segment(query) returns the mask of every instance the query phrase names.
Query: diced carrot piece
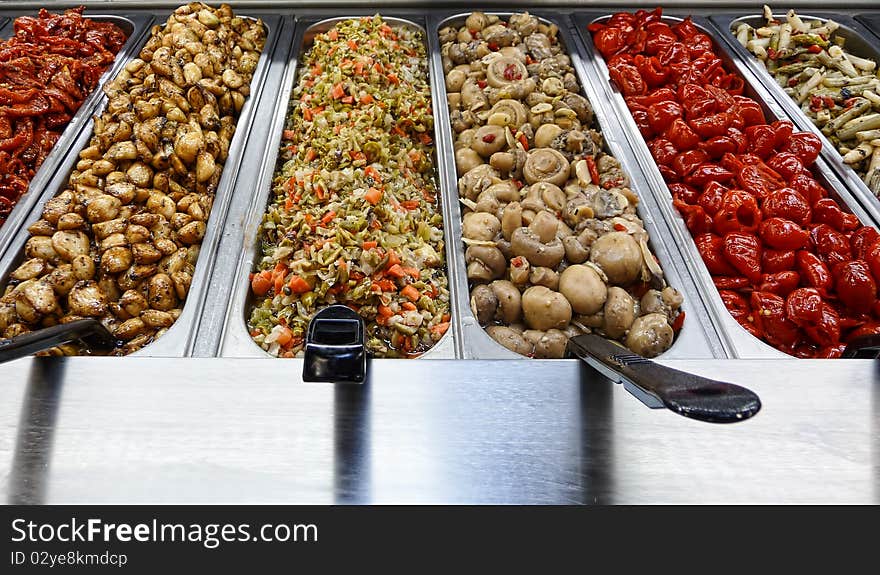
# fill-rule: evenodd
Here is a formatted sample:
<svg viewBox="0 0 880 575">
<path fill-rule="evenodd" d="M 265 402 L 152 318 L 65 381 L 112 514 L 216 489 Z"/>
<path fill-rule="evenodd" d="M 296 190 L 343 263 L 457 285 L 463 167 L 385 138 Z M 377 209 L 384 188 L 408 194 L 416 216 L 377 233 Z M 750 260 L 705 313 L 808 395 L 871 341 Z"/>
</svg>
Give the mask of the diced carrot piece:
<svg viewBox="0 0 880 575">
<path fill-rule="evenodd" d="M 305 293 L 311 290 L 311 286 L 301 277 L 297 275 L 293 275 L 288 284 L 288 286 L 293 293 L 300 294 Z"/>
<path fill-rule="evenodd" d="M 377 247 L 379 244 L 375 241 L 364 241 L 362 245 L 363 250 L 369 250 Z"/>
<path fill-rule="evenodd" d="M 417 310 L 417 306 L 413 303 L 409 302 L 403 302 L 401 305 L 402 308 L 409 311 L 413 311 Z"/>
<path fill-rule="evenodd" d="M 377 188 L 371 187 L 366 193 L 364 197 L 366 201 L 372 205 L 376 205 L 380 202 L 383 195 L 383 192 Z"/>
<path fill-rule="evenodd" d="M 393 315 L 394 314 L 390 307 L 380 304 L 378 307 L 378 314 L 384 317 L 389 317 Z"/>
<path fill-rule="evenodd" d="M 432 333 L 439 336 L 444 334 L 448 329 L 451 324 L 447 321 L 445 322 L 439 323 L 431 327 L 430 330 Z"/>
<path fill-rule="evenodd" d="M 252 289 L 256 296 L 261 296 L 266 295 L 271 287 L 272 287 L 271 276 L 267 270 L 254 275 L 251 282 Z"/>
<path fill-rule="evenodd" d="M 334 28 L 328 32 L 328 36 L 329 40 L 334 41 L 338 40 L 338 30 Z"/>
<path fill-rule="evenodd" d="M 422 143 L 426 145 L 430 145 L 433 141 L 430 135 L 424 132 L 423 132 L 419 134 L 419 138 Z"/>
<path fill-rule="evenodd" d="M 403 269 L 399 264 L 395 264 L 388 267 L 386 271 L 387 275 L 396 278 L 400 278 L 405 277 L 406 274 Z"/>
<path fill-rule="evenodd" d="M 331 210 L 324 215 L 321 220 L 321 223 L 326 225 L 327 224 L 331 222 L 336 215 L 335 211 Z"/>
<path fill-rule="evenodd" d="M 303 116 L 306 121 L 312 121 L 313 119 L 312 113 L 311 109 L 307 107 L 303 109 Z"/>
<path fill-rule="evenodd" d="M 275 273 L 273 285 L 276 294 L 281 292 L 284 285 L 284 274 Z"/>
<path fill-rule="evenodd" d="M 416 288 L 415 289 L 412 285 L 408 285 L 400 291 L 401 295 L 402 295 L 411 301 L 415 302 L 420 298 L 420 294 Z"/>
<path fill-rule="evenodd" d="M 278 344 L 282 347 L 287 346 L 293 339 L 293 333 L 287 326 L 282 327 L 276 340 Z"/>
<path fill-rule="evenodd" d="M 400 83 L 400 79 L 399 78 L 396 74 L 391 73 L 387 75 L 387 78 L 389 82 L 394 84 L 398 84 Z"/>
<path fill-rule="evenodd" d="M 451 316 L 448 312 L 441 317 L 441 321 L 444 322 L 448 322 L 451 320 Z"/>
<path fill-rule="evenodd" d="M 405 274 L 413 278 L 414 279 L 419 279 L 420 275 L 420 273 L 418 269 L 411 267 L 404 267 L 402 268 Z"/>
<path fill-rule="evenodd" d="M 406 200 L 402 202 L 401 201 L 401 205 L 408 210 L 417 210 L 420 206 L 420 202 L 417 200 Z"/>
<path fill-rule="evenodd" d="M 360 103 L 365 105 L 368 104 L 372 103 L 374 100 L 373 96 L 371 94 L 367 94 L 360 98 Z"/>
<path fill-rule="evenodd" d="M 350 104 L 354 103 L 354 97 L 349 95 L 350 96 L 346 96 L 341 99 L 342 103 L 346 104 Z"/>
<path fill-rule="evenodd" d="M 376 284 L 382 291 L 389 292 L 393 292 L 397 290 L 396 286 L 394 282 L 388 279 L 384 279 L 373 282 L 375 286 Z"/>
<path fill-rule="evenodd" d="M 350 49 L 354 51 L 357 51 L 358 47 L 357 42 L 353 40 L 348 40 L 347 44 Z"/>
<path fill-rule="evenodd" d="M 367 166 L 364 170 L 364 175 L 373 179 L 377 183 L 381 184 L 382 180 L 381 176 L 377 170 L 371 166 Z"/>
<path fill-rule="evenodd" d="M 288 140 L 292 140 L 296 137 L 296 132 L 292 130 L 284 130 L 282 136 L 283 134 L 283 139 Z"/>
<path fill-rule="evenodd" d="M 311 162 L 313 160 L 317 157 L 317 153 L 314 149 L 310 147 L 307 151 L 306 156 L 306 158 L 305 158 L 307 162 Z"/>
<path fill-rule="evenodd" d="M 389 250 L 388 254 L 388 258 L 387 267 L 389 268 L 393 266 L 397 265 L 401 263 L 401 261 L 399 257 L 394 250 Z"/>
<path fill-rule="evenodd" d="M 335 99 L 342 99 L 345 95 L 345 91 L 343 86 L 341 82 L 334 85 L 331 90 L 330 95 Z"/>
</svg>

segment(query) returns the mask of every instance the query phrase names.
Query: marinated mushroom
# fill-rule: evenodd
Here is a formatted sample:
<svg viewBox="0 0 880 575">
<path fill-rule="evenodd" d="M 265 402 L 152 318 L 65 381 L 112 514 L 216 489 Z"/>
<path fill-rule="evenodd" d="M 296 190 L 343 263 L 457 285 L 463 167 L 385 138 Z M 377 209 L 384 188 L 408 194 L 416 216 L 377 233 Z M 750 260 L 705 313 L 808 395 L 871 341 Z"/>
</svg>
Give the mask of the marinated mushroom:
<svg viewBox="0 0 880 575">
<path fill-rule="evenodd" d="M 493 321 L 498 305 L 498 299 L 493 289 L 485 284 L 481 284 L 474 287 L 471 292 L 470 304 L 472 310 L 478 321 L 482 325 L 486 325 Z"/>
<path fill-rule="evenodd" d="M 526 181 L 530 184 L 541 182 L 548 182 L 560 186 L 566 182 L 569 176 L 569 161 L 558 150 L 547 148 L 542 148 L 530 151 L 523 170 Z"/>
<path fill-rule="evenodd" d="M 546 331 L 530 330 L 523 331 L 522 337 L 533 347 L 533 357 L 537 358 L 556 359 L 560 359 L 565 357 L 568 339 L 568 337 L 564 332 L 557 329 L 550 329 Z"/>
<path fill-rule="evenodd" d="M 465 25 L 440 30 L 441 53 L 448 91 L 455 95 L 449 100 L 463 217 L 462 227 L 474 313 L 490 335 L 510 350 L 532 357 L 562 357 L 568 337 L 591 330 L 625 343 L 642 315 L 662 314 L 670 331 L 680 314 L 681 295 L 669 286 L 649 246 L 648 232 L 637 214 L 638 199 L 618 161 L 607 153 L 602 135 L 597 131 L 591 104 L 581 93 L 572 63 L 557 37 L 558 29 L 526 13 L 512 15 L 508 20 L 473 12 Z M 552 313 L 537 312 L 541 304 L 551 305 Z M 659 339 L 658 348 L 668 348 L 672 340 Z"/>
<path fill-rule="evenodd" d="M 562 272 L 559 279 L 559 290 L 569 302 L 574 312 L 578 314 L 591 315 L 603 308 L 608 295 L 608 289 L 606 284 L 595 269 L 587 265 L 571 265 Z"/>
<path fill-rule="evenodd" d="M 524 227 L 515 229 L 511 236 L 511 251 L 514 255 L 525 257 L 532 265 L 551 268 L 555 268 L 562 261 L 565 252 L 561 241 L 555 237 L 546 244 L 541 241 L 539 236 L 529 228 Z"/>
<path fill-rule="evenodd" d="M 486 328 L 487 334 L 504 347 L 516 353 L 527 356 L 531 356 L 534 348 L 525 340 L 521 334 L 506 326 L 493 325 Z"/>
<path fill-rule="evenodd" d="M 627 291 L 617 286 L 608 287 L 607 298 L 604 307 L 604 322 L 602 328 L 607 336 L 616 339 L 620 338 L 627 332 L 634 321 L 636 314 L 635 301 Z"/>
<path fill-rule="evenodd" d="M 512 282 L 505 280 L 495 280 L 490 286 L 498 302 L 498 314 L 500 320 L 509 325 L 520 321 L 522 311 L 521 302 L 521 295 L 518 289 Z"/>
<path fill-rule="evenodd" d="M 650 313 L 635 319 L 626 338 L 626 344 L 633 352 L 648 358 L 655 357 L 671 347 L 674 336 L 674 332 L 665 315 L 658 313 Z"/>
<path fill-rule="evenodd" d="M 599 237 L 591 246 L 590 261 L 600 267 L 609 278 L 610 283 L 621 286 L 627 286 L 634 282 L 640 275 L 642 268 L 642 252 L 637 242 L 628 234 L 624 232 L 611 232 Z"/>
<path fill-rule="evenodd" d="M 546 330 L 554 328 L 563 328 L 571 321 L 572 309 L 567 299 L 561 294 L 542 286 L 531 286 L 522 295 L 522 303 L 523 315 L 526 323 L 530 328 L 538 330 Z"/>
</svg>

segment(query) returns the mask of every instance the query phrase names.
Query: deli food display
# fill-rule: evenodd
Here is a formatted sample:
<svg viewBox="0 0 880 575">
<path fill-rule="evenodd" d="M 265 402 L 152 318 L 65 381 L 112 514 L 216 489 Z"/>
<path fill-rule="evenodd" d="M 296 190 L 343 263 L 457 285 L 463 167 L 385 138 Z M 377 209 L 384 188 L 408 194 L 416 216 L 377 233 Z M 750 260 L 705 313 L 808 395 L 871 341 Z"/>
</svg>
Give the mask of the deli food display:
<svg viewBox="0 0 880 575">
<path fill-rule="evenodd" d="M 59 13 L 40 10 L 37 16 L 23 16 L 15 19 L 13 36 L 0 42 L 0 228 L 4 224 L 12 209 L 21 196 L 27 192 L 29 183 L 60 136 L 87 96 L 97 87 L 100 77 L 113 62 L 117 53 L 126 41 L 125 32 L 112 22 L 102 22 L 83 17 L 83 7 Z"/>
<path fill-rule="evenodd" d="M 236 16 L 228 5 L 214 8 L 196 2 L 176 9 L 162 26 L 155 26 L 143 49 L 105 89 L 107 101 L 104 111 L 95 118 L 93 134 L 61 193 L 41 206 L 41 218 L 31 224 L 21 263 L 9 276 L 0 304 L 0 332 L 4 338 L 84 317 L 98 318 L 120 342 L 114 353 L 122 355 L 135 351 L 162 336 L 180 316 L 188 294 L 199 252 L 238 116 L 249 93 L 249 87 L 266 35 L 261 21 Z M 88 351 L 76 344 L 53 349 L 55 353 L 74 354 Z"/>
<path fill-rule="evenodd" d="M 771 10 L 745 17 L 731 9 L 724 24 L 654 11 L 490 12 L 360 10 L 347 14 L 291 9 L 280 15 L 193 2 L 174 9 L 145 8 L 140 31 L 129 32 L 112 23 L 135 15 L 90 16 L 82 8 L 60 13 L 8 14 L 13 35 L 0 49 L 0 152 L 3 205 L 8 213 L 67 121 L 71 124 L 44 186 L 21 201 L 0 243 L 0 337 L 7 339 L 82 318 L 96 318 L 119 340 L 113 354 L 302 358 L 311 318 L 330 304 L 347 305 L 366 323 L 366 348 L 374 358 L 566 358 L 569 338 L 590 333 L 618 342 L 624 350 L 649 358 L 799 357 L 836 358 L 862 336 L 880 333 L 880 231 L 859 187 L 873 190 L 880 177 L 880 78 L 870 53 L 880 42 L 853 22 Z M 759 84 L 758 71 L 741 67 L 748 57 L 759 61 L 837 150 L 830 158 L 818 133 L 802 131 Z M 107 73 L 108 80 L 76 122 L 76 109 Z M 51 354 L 88 354 L 88 346 L 75 343 L 53 348 Z M 737 337 L 754 343 L 744 352 Z"/>
<path fill-rule="evenodd" d="M 589 26 L 596 47 L 607 62 L 611 78 L 622 94 L 691 234 L 728 310 L 747 331 L 783 352 L 800 357 L 839 357 L 850 339 L 878 331 L 877 279 L 880 275 L 880 243 L 877 231 L 843 208 L 816 179 L 811 167 L 819 155 L 822 143 L 813 133 L 796 132 L 789 120 L 768 122 L 759 103 L 744 95 L 745 79 L 724 65 L 710 36 L 687 19 L 666 21 L 659 10 L 620 13 Z"/>
<path fill-rule="evenodd" d="M 251 289 L 255 299 L 247 324 L 254 341 L 273 356 L 294 357 L 302 351 L 309 319 L 322 307 L 340 302 L 355 309 L 367 322 L 366 348 L 378 357 L 416 357 L 431 348 L 449 329 L 451 317 L 440 197 L 435 179 L 433 118 L 424 33 L 411 25 L 385 21 L 378 16 L 341 20 L 324 33 L 318 33 L 303 60 L 292 96 L 270 203 L 260 228 L 261 255 L 251 276 Z"/>
</svg>

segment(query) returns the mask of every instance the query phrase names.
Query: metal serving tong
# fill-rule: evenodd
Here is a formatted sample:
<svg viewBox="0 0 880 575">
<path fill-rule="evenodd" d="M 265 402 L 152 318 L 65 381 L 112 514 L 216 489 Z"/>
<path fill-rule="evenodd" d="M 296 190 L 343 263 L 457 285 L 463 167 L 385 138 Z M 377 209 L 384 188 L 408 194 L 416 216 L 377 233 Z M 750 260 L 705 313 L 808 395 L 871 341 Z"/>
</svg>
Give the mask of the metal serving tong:
<svg viewBox="0 0 880 575">
<path fill-rule="evenodd" d="M 653 407 L 665 407 L 683 416 L 703 421 L 717 423 L 731 423 L 745 420 L 756 414 L 761 408 L 760 398 L 753 392 L 738 385 L 722 382 L 667 367 L 633 353 L 628 349 L 597 335 L 588 334 L 569 338 L 568 352 L 578 357 L 613 381 L 624 384 L 632 392 L 631 386 L 635 386 L 642 393 L 634 392 L 637 397 L 645 393 L 652 401 L 646 402 Z"/>
<path fill-rule="evenodd" d="M 849 342 L 842 355 L 843 358 L 854 359 L 880 359 L 880 334 L 873 334 L 856 338 Z"/>
<path fill-rule="evenodd" d="M 92 349 L 106 349 L 114 347 L 118 342 L 101 323 L 94 319 L 80 319 L 67 323 L 61 324 L 22 334 L 9 339 L 0 340 L 0 363 L 4 363 L 48 349 L 66 343 L 77 340 L 84 340 Z"/>
</svg>

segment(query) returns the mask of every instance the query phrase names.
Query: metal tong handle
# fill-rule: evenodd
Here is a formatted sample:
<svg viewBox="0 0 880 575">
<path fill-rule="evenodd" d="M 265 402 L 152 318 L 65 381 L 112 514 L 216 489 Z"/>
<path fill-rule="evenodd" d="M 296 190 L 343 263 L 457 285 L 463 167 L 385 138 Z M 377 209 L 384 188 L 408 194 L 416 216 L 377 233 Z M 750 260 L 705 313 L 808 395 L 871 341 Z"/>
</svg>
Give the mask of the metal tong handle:
<svg viewBox="0 0 880 575">
<path fill-rule="evenodd" d="M 76 340 L 87 340 L 96 347 L 114 347 L 117 341 L 102 324 L 94 319 L 80 319 L 71 322 L 57 325 L 25 333 L 9 339 L 0 340 L 0 364 L 23 357 L 66 343 Z"/>
<path fill-rule="evenodd" d="M 871 334 L 856 338 L 849 342 L 842 355 L 843 358 L 858 359 L 880 359 L 880 334 Z"/>
<path fill-rule="evenodd" d="M 745 420 L 756 414 L 761 408 L 760 398 L 753 392 L 741 386 L 710 379 L 664 366 L 636 354 L 602 337 L 590 334 L 570 338 L 568 350 L 613 380 L 622 383 L 630 383 L 656 399 L 669 409 L 683 416 L 703 421 L 717 423 L 731 423 Z"/>
</svg>

